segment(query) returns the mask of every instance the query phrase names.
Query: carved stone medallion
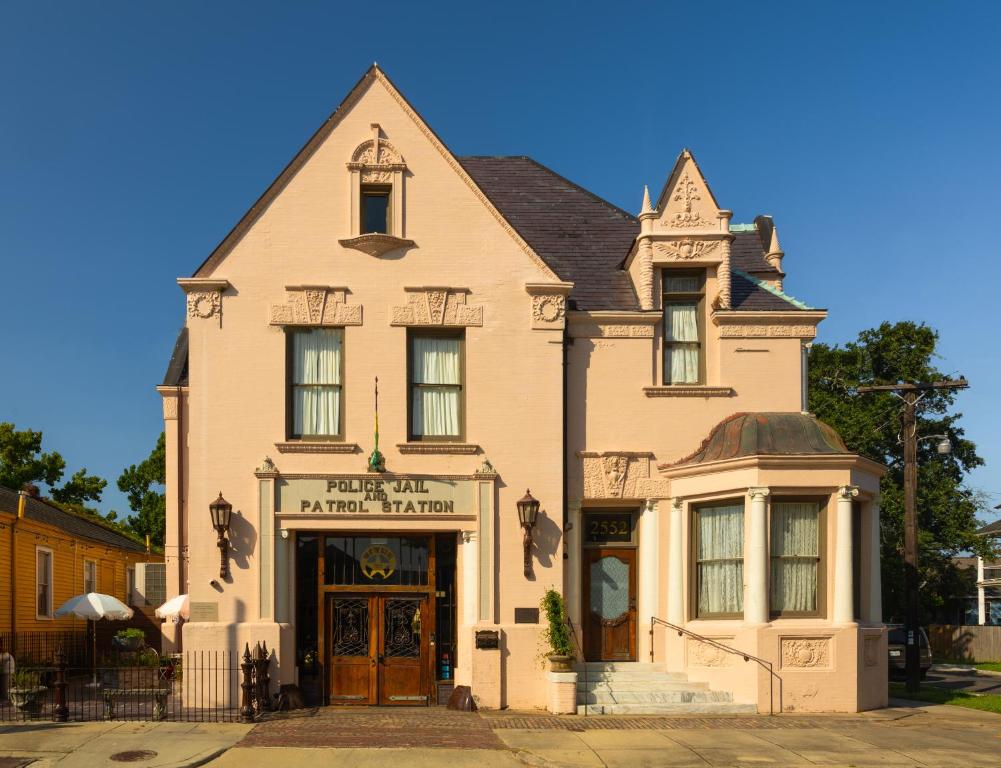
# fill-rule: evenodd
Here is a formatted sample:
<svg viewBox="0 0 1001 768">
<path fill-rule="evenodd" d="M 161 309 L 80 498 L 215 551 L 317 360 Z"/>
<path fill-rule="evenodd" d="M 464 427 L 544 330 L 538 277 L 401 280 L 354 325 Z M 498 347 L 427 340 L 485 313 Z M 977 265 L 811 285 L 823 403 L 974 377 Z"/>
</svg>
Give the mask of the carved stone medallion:
<svg viewBox="0 0 1001 768">
<path fill-rule="evenodd" d="M 830 668 L 830 638 L 783 638 L 781 642 L 782 660 L 782 668 Z"/>
<path fill-rule="evenodd" d="M 221 295 L 219 291 L 193 291 L 187 294 L 187 306 L 188 316 L 194 318 L 208 319 L 214 315 L 221 312 Z"/>
</svg>

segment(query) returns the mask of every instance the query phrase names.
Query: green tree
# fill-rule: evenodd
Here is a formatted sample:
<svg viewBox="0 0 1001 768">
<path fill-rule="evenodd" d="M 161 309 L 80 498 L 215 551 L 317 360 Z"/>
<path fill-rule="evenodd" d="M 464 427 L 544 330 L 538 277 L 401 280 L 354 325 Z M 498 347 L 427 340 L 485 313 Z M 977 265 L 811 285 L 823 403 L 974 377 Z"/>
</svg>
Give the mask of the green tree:
<svg viewBox="0 0 1001 768">
<path fill-rule="evenodd" d="M 119 489 L 127 496 L 131 510 L 134 514 L 125 521 L 130 529 L 141 536 L 149 535 L 153 544 L 161 549 L 164 545 L 166 508 L 164 489 L 166 476 L 165 453 L 165 436 L 162 432 L 155 446 L 149 456 L 137 465 L 132 465 L 123 471 L 117 482 Z"/>
<path fill-rule="evenodd" d="M 58 452 L 41 453 L 42 433 L 30 430 L 18 431 L 13 423 L 1 422 L 0 427 L 0 485 L 19 491 L 28 483 L 47 485 L 53 501 L 78 508 L 88 514 L 100 516 L 98 512 L 85 506 L 88 501 L 100 502 L 107 481 L 97 476 L 87 474 L 86 468 L 78 470 L 63 485 L 57 485 L 64 475 L 65 461 Z"/>
<path fill-rule="evenodd" d="M 901 399 L 889 391 L 858 395 L 860 385 L 896 383 L 903 381 L 931 381 L 956 377 L 938 370 L 933 363 L 939 335 L 926 325 L 905 321 L 860 332 L 856 341 L 840 346 L 815 343 L 810 356 L 810 411 L 840 432 L 849 449 L 888 466 L 888 472 L 881 481 L 882 569 L 884 619 L 901 620 L 904 614 L 903 548 L 903 446 L 900 440 Z M 919 405 L 917 428 L 919 437 L 946 433 L 954 446 L 951 455 L 938 455 L 934 440 L 919 441 L 917 506 L 919 530 L 919 568 L 923 617 L 925 621 L 937 614 L 963 581 L 950 558 L 965 550 L 991 557 L 991 542 L 976 535 L 979 513 L 987 509 L 983 495 L 966 485 L 966 473 L 983 462 L 959 425 L 962 414 L 951 412 L 956 392 L 938 389 L 925 393 Z"/>
</svg>

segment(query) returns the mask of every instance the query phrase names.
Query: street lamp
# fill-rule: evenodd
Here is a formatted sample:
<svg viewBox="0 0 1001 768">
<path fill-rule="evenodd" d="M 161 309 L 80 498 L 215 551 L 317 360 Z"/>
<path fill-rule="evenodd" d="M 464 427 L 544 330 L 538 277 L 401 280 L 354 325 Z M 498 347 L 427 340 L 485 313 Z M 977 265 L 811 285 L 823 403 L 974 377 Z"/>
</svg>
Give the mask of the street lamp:
<svg viewBox="0 0 1001 768">
<path fill-rule="evenodd" d="M 940 435 L 931 435 L 919 438 L 918 437 L 918 442 L 926 440 L 937 440 L 936 446 L 936 450 L 939 455 L 948 455 L 952 453 L 952 445 L 951 441 L 947 435 L 942 434 Z"/>
<path fill-rule="evenodd" d="M 218 498 L 209 505 L 212 524 L 218 535 L 217 545 L 220 551 L 220 578 L 226 580 L 229 576 L 229 542 L 226 537 L 229 532 L 232 512 L 232 505 L 224 499 L 220 491 Z"/>
<path fill-rule="evenodd" d="M 532 572 L 531 561 L 532 530 L 536 524 L 540 504 L 527 489 L 525 496 L 517 502 L 519 521 L 523 531 L 524 561 L 524 574 L 526 578 L 530 577 Z"/>
</svg>

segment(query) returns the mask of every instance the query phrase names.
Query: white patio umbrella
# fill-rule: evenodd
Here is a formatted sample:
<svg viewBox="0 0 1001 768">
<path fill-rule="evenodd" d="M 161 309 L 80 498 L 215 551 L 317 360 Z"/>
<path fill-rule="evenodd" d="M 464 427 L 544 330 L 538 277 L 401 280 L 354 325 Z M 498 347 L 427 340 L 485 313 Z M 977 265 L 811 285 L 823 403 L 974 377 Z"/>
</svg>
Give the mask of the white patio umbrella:
<svg viewBox="0 0 1001 768">
<path fill-rule="evenodd" d="M 106 594 L 92 592 L 79 595 L 69 599 L 55 611 L 55 617 L 74 616 L 95 622 L 100 619 L 117 620 L 126 620 L 132 618 L 134 611 L 114 597 Z M 96 686 L 96 626 L 93 633 L 93 681 Z"/>
<path fill-rule="evenodd" d="M 189 597 L 186 593 L 174 597 L 167 601 L 155 610 L 155 615 L 160 618 L 165 619 L 171 619 L 176 622 L 178 618 L 185 619 L 189 619 Z"/>
</svg>

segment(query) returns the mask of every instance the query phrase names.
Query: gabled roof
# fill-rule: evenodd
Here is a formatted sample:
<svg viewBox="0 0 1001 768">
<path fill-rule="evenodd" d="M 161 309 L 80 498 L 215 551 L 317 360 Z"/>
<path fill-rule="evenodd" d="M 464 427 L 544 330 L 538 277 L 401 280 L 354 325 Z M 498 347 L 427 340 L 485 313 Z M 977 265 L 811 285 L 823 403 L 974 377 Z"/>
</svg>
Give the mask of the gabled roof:
<svg viewBox="0 0 1001 768">
<path fill-rule="evenodd" d="M 367 88 L 375 81 L 379 81 L 425 134 L 433 145 L 480 199 L 521 248 L 542 270 L 554 278 L 558 278 L 546 264 L 511 226 L 497 210 L 491 201 L 482 193 L 454 155 L 377 64 L 373 64 L 356 84 L 341 103 L 312 136 L 197 270 L 194 277 L 207 276 L 235 246 L 264 211 L 312 156 L 348 111 L 361 97 Z"/>
<path fill-rule="evenodd" d="M 55 527 L 74 537 L 85 539 L 97 543 L 133 552 L 146 552 L 145 546 L 134 540 L 99 523 L 61 509 L 41 499 L 30 497 L 26 498 L 25 518 Z M 0 485 L 0 512 L 17 515 L 19 493 Z"/>
<path fill-rule="evenodd" d="M 161 386 L 188 386 L 188 327 L 183 327 L 178 334 L 173 351 Z"/>
<path fill-rule="evenodd" d="M 977 534 L 988 536 L 996 536 L 1001 537 L 1001 520 L 997 520 L 978 529 Z"/>
<path fill-rule="evenodd" d="M 575 283 L 570 296 L 577 309 L 600 310 L 631 310 L 640 306 L 628 274 L 620 266 L 639 232 L 639 223 L 635 217 L 528 157 L 459 157 L 462 165 L 505 218 L 546 262 L 562 280 Z"/>
</svg>

